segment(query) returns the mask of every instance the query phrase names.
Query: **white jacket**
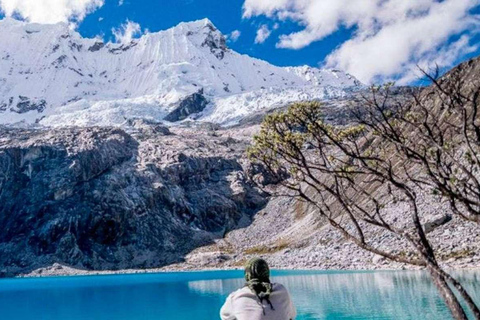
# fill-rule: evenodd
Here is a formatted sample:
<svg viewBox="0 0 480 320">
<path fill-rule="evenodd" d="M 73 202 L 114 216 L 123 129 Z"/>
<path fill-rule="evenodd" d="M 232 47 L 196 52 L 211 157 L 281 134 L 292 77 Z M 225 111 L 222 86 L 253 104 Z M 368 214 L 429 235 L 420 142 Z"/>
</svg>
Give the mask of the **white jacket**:
<svg viewBox="0 0 480 320">
<path fill-rule="evenodd" d="M 230 294 L 227 299 L 220 312 L 220 316 L 222 320 L 288 320 L 296 318 L 296 310 L 288 292 L 283 285 L 275 283 L 271 285 L 273 290 L 270 296 L 270 300 L 274 308 L 273 311 L 267 301 L 263 300 L 261 304 L 258 298 L 248 287 L 244 287 Z"/>
</svg>

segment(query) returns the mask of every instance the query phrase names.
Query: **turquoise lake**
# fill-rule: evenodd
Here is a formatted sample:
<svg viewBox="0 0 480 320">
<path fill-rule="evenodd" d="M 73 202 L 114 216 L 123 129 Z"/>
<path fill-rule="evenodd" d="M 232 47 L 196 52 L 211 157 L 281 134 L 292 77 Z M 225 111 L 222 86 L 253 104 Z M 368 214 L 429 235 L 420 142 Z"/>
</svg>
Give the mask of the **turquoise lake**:
<svg viewBox="0 0 480 320">
<path fill-rule="evenodd" d="M 187 320 L 219 319 L 218 312 L 228 294 L 243 285 L 242 271 L 213 271 L 201 272 L 123 275 L 13 279 L 0 279 L 0 319 L 68 319 L 77 320 L 108 319 L 123 320 L 164 319 Z M 409 319 L 435 320 L 450 319 L 448 311 L 436 292 L 427 274 L 420 272 L 349 272 L 273 271 L 272 281 L 283 283 L 290 291 L 299 313 L 298 319 L 394 319 L 398 320 Z M 472 272 L 460 273 L 459 278 L 476 300 L 480 302 L 480 273 Z"/>
</svg>

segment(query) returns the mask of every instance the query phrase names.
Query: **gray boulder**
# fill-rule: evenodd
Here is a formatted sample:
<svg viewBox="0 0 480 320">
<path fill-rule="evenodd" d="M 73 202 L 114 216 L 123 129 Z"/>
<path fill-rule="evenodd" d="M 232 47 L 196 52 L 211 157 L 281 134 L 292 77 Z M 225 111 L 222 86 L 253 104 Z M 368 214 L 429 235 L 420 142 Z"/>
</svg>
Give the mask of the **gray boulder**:
<svg viewBox="0 0 480 320">
<path fill-rule="evenodd" d="M 429 233 L 431 232 L 437 228 L 447 223 L 452 220 L 452 216 L 448 214 L 442 214 L 438 215 L 431 215 L 425 218 L 426 222 L 424 224 L 424 229 L 425 233 Z"/>
</svg>

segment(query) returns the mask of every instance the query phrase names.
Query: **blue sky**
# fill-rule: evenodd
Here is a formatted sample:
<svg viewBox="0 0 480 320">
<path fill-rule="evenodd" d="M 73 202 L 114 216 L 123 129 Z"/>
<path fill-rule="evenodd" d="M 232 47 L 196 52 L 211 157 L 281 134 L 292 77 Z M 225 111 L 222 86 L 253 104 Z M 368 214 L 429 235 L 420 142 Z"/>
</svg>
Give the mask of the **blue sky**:
<svg viewBox="0 0 480 320">
<path fill-rule="evenodd" d="M 394 80 L 401 84 L 417 82 L 417 64 L 427 68 L 437 64 L 445 70 L 462 61 L 480 54 L 479 42 L 480 38 L 480 0 L 256 0 L 74 0 L 67 1 L 49 0 L 0 0 L 2 14 L 33 22 L 46 23 L 66 22 L 75 23 L 75 28 L 85 37 L 103 36 L 106 41 L 114 41 L 111 28 L 118 28 L 128 20 L 139 24 L 142 30 L 154 32 L 172 27 L 181 22 L 208 18 L 226 35 L 237 29 L 240 35 L 236 41 L 229 41 L 229 46 L 236 51 L 265 60 L 279 66 L 298 65 L 324 66 L 341 69 L 351 73 L 367 84 Z"/>
</svg>

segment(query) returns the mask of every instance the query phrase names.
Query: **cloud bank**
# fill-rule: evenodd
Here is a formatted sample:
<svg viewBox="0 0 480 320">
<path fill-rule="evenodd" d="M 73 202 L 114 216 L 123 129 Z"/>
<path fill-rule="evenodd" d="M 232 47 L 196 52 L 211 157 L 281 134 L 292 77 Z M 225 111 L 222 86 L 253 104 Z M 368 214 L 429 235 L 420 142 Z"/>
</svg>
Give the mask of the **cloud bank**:
<svg viewBox="0 0 480 320">
<path fill-rule="evenodd" d="M 27 21 L 39 23 L 49 23 L 68 22 L 73 20 L 80 21 L 84 19 L 87 14 L 99 8 L 104 4 L 104 0 L 0 0 L 0 10 L 7 16 L 20 16 Z"/>
<path fill-rule="evenodd" d="M 430 64 L 435 63 L 442 67 L 449 67 L 463 56 L 476 50 L 478 46 L 471 41 L 474 34 L 480 32 L 480 22 L 478 17 L 471 13 L 472 9 L 480 5 L 480 0 L 307 0 L 245 0 L 242 15 L 246 18 L 263 15 L 277 21 L 291 20 L 298 23 L 303 29 L 297 32 L 281 35 L 277 44 L 278 48 L 301 49 L 338 31 L 342 28 L 354 30 L 351 38 L 342 44 L 328 56 L 324 62 L 325 66 L 342 69 L 353 74 L 366 83 L 396 79 L 401 84 L 409 83 L 416 78 L 416 63 L 426 67 Z"/>
</svg>

